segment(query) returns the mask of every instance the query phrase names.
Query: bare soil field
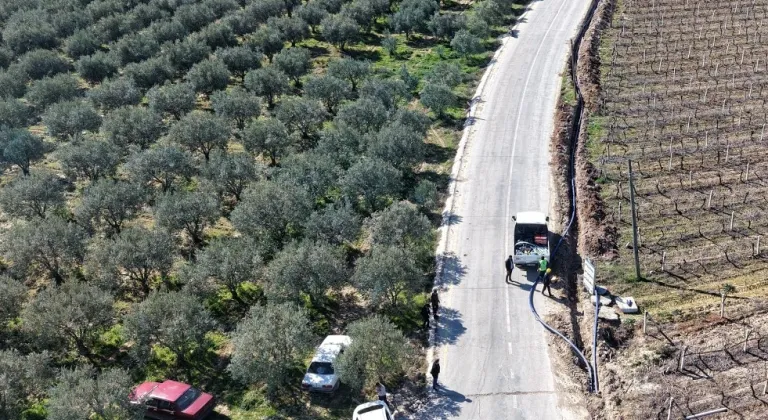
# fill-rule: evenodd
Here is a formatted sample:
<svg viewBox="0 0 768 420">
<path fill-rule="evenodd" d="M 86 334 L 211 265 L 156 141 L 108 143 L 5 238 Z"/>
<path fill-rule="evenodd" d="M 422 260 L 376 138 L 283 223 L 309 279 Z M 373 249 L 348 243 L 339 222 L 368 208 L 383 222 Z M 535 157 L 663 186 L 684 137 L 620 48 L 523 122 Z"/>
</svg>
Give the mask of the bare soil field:
<svg viewBox="0 0 768 420">
<path fill-rule="evenodd" d="M 768 418 L 766 333 L 768 277 L 768 253 L 765 249 L 768 230 L 768 23 L 768 0 L 693 1 L 689 0 L 606 0 L 605 19 L 584 69 L 578 69 L 589 86 L 585 91 L 587 107 L 585 162 L 577 163 L 577 169 L 588 176 L 580 181 L 579 192 L 596 191 L 588 214 L 580 213 L 580 249 L 588 256 L 599 258 L 598 281 L 616 295 L 633 296 L 653 320 L 642 333 L 642 316 L 623 316 L 620 324 L 602 326 L 604 347 L 600 349 L 602 397 L 593 400 L 592 413 L 598 418 L 679 418 L 702 411 L 724 407 L 729 411 L 710 418 Z M 628 161 L 632 161 L 639 232 L 641 279 L 636 280 L 633 260 Z M 590 234 L 593 223 L 617 230 L 613 238 Z M 720 316 L 722 291 L 726 289 L 725 316 Z"/>
</svg>

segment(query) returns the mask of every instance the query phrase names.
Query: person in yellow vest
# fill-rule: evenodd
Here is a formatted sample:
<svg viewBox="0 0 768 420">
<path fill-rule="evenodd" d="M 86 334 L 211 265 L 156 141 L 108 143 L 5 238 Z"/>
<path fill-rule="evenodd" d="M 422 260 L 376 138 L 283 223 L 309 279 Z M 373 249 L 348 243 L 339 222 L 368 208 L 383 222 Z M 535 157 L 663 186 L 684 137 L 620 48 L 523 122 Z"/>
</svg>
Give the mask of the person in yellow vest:
<svg viewBox="0 0 768 420">
<path fill-rule="evenodd" d="M 538 275 L 539 279 L 542 279 L 546 273 L 546 271 L 548 267 L 548 263 L 545 257 L 543 256 L 542 256 L 539 262 L 538 267 Z"/>
</svg>

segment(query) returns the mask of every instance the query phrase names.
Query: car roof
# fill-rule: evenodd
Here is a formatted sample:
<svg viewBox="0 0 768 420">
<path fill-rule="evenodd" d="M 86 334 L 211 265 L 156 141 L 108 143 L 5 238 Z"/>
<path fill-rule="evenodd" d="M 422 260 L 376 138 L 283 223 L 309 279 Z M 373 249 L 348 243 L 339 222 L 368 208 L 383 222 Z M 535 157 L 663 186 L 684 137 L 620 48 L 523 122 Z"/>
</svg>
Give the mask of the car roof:
<svg viewBox="0 0 768 420">
<path fill-rule="evenodd" d="M 355 408 L 353 416 L 353 420 L 378 420 L 387 418 L 385 413 L 386 407 L 383 401 L 374 401 L 366 403 L 360 405 Z M 382 409 L 378 410 L 369 411 L 361 414 L 359 412 L 372 407 L 379 407 Z"/>
<path fill-rule="evenodd" d="M 185 392 L 191 387 L 190 385 L 170 380 L 167 380 L 157 385 L 151 393 L 150 397 L 171 402 L 175 402 Z"/>
<path fill-rule="evenodd" d="M 351 344 L 351 339 L 349 336 L 339 335 L 331 335 L 326 337 L 318 348 L 311 362 L 323 362 L 332 363 L 336 358 L 343 348 Z"/>
<path fill-rule="evenodd" d="M 526 211 L 524 212 L 518 212 L 516 215 L 516 223 L 521 224 L 547 224 L 547 217 L 544 213 L 540 212 L 532 211 Z"/>
</svg>

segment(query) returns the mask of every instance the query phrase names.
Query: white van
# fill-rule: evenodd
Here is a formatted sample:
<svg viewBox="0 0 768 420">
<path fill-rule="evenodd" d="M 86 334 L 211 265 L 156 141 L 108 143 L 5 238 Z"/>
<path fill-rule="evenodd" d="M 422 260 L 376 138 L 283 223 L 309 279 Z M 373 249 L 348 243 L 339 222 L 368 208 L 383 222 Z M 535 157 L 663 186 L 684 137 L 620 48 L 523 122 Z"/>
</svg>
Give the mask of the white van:
<svg viewBox="0 0 768 420">
<path fill-rule="evenodd" d="M 549 242 L 549 232 L 547 223 L 550 218 L 543 213 L 531 211 L 517 213 L 513 218 L 515 222 L 513 242 L 514 246 L 513 260 L 515 265 L 522 266 L 526 266 L 537 265 L 543 255 L 549 262 L 550 257 Z"/>
</svg>

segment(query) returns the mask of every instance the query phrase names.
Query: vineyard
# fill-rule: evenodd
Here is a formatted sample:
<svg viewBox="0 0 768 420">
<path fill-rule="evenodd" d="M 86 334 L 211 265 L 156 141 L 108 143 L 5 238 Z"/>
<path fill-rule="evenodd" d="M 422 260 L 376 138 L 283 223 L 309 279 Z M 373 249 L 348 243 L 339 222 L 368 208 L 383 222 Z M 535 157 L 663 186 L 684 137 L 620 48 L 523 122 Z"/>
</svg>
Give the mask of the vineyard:
<svg viewBox="0 0 768 420">
<path fill-rule="evenodd" d="M 730 409 L 725 418 L 765 418 L 766 406 L 766 332 L 758 328 L 764 321 L 768 266 L 767 240 L 768 221 L 768 1 L 752 0 L 709 1 L 673 0 L 624 0 L 606 3 L 612 14 L 602 31 L 599 48 L 599 77 L 591 75 L 599 85 L 599 94 L 586 99 L 589 108 L 587 154 L 593 167 L 592 179 L 600 188 L 602 223 L 618 228 L 618 239 L 611 248 L 617 258 L 606 258 L 599 268 L 601 284 L 605 284 L 616 294 L 634 296 L 642 307 L 660 321 L 641 336 L 639 319 L 628 319 L 608 337 L 603 383 L 606 390 L 600 409 L 604 418 L 633 418 L 631 412 L 646 418 L 674 418 L 720 407 Z M 632 166 L 637 211 L 641 281 L 636 280 L 633 259 L 629 161 Z M 725 296 L 724 318 L 720 319 L 721 297 Z M 621 347 L 621 359 L 608 347 Z"/>
<path fill-rule="evenodd" d="M 651 296 L 643 302 L 649 308 L 674 305 L 677 309 L 702 310 L 707 303 L 716 303 L 722 283 L 735 285 L 738 297 L 761 296 L 768 286 L 763 274 L 768 266 L 759 238 L 768 232 L 768 157 L 766 153 L 768 112 L 768 42 L 768 2 L 744 1 L 712 2 L 652 1 L 625 1 L 613 21 L 600 53 L 602 80 L 599 116 L 590 120 L 590 150 L 603 191 L 608 220 L 616 224 L 621 232 L 621 266 L 631 267 L 632 253 L 623 251 L 631 240 L 631 225 L 628 160 L 633 161 L 640 244 L 641 267 L 649 289 L 642 292 Z M 633 270 L 627 270 L 622 281 L 634 277 Z"/>
</svg>

